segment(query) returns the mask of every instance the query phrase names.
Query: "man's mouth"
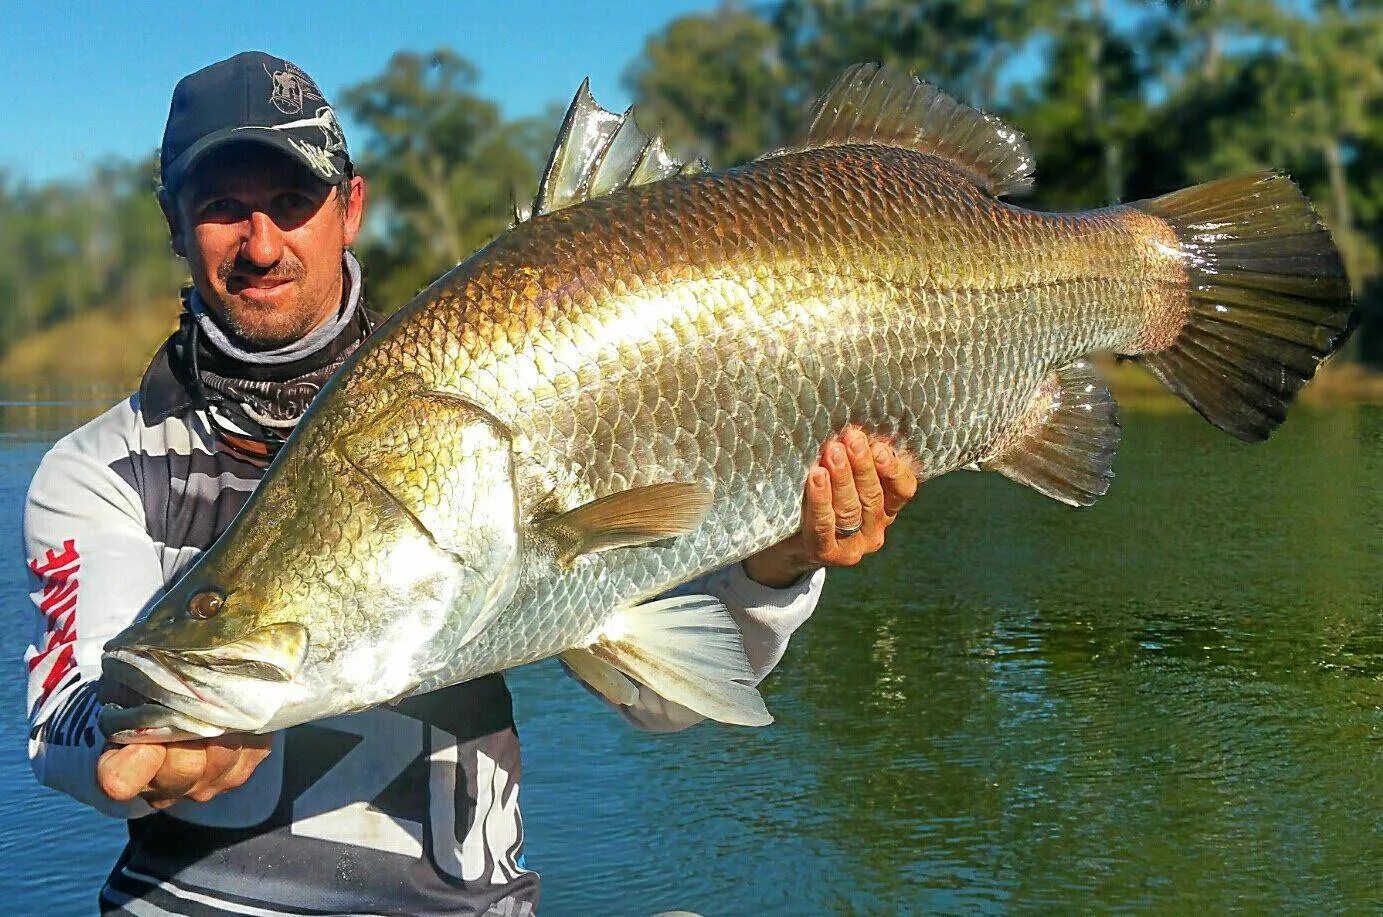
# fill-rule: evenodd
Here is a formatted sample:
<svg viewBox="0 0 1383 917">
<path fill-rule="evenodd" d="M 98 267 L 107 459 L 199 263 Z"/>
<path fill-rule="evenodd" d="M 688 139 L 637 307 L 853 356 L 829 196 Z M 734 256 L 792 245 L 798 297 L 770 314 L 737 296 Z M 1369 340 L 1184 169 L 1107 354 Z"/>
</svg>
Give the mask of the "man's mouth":
<svg viewBox="0 0 1383 917">
<path fill-rule="evenodd" d="M 234 276 L 227 280 L 227 291 L 232 294 L 253 300 L 264 300 L 271 299 L 285 291 L 294 282 L 295 278 L 285 277 Z"/>
</svg>

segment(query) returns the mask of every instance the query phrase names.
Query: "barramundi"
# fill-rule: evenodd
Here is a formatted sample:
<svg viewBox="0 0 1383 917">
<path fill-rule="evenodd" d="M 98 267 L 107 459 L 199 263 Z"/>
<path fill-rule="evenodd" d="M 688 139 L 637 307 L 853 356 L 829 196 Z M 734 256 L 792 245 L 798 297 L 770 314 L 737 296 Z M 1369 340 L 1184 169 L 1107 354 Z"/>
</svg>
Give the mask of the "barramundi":
<svg viewBox="0 0 1383 917">
<path fill-rule="evenodd" d="M 1133 203 L 1078 213 L 1039 213 L 1003 199 L 1030 186 L 1035 164 L 1020 133 L 903 72 L 866 63 L 847 70 L 816 103 L 792 141 L 752 162 L 717 172 L 678 163 L 625 116 L 601 110 L 584 85 L 570 109 L 529 214 L 402 307 L 325 386 L 230 528 L 149 611 L 105 647 L 104 674 L 149 698 L 148 704 L 102 711 L 103 730 L 117 741 L 155 741 L 232 731 L 263 732 L 383 703 L 556 655 L 614 704 L 632 703 L 640 683 L 710 719 L 749 726 L 770 722 L 732 620 L 717 599 L 667 590 L 779 542 L 798 528 L 803 484 L 824 440 L 851 424 L 894 441 L 926 480 L 959 469 L 990 469 L 1064 503 L 1088 506 L 1107 491 L 1119 436 L 1114 400 L 1088 357 L 1106 351 L 1137 361 L 1216 426 L 1243 440 L 1262 440 L 1283 421 L 1289 402 L 1353 327 L 1351 295 L 1338 252 L 1311 206 L 1286 176 L 1266 172 L 1213 182 Z"/>
</svg>

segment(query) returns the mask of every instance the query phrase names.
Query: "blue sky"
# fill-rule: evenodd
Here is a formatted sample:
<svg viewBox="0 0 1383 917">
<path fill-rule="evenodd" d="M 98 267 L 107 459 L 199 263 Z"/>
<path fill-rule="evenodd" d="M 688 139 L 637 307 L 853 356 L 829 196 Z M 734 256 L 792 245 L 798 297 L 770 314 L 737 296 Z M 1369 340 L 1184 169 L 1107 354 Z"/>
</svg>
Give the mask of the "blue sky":
<svg viewBox="0 0 1383 917">
<path fill-rule="evenodd" d="M 583 77 L 590 76 L 596 97 L 607 107 L 621 109 L 631 101 L 620 80 L 625 69 L 640 53 L 645 36 L 681 14 L 716 5 L 695 0 L 620 0 L 592 3 L 509 0 L 503 3 L 414 0 L 404 3 L 370 3 L 354 0 L 308 3 L 235 0 L 229 3 L 177 2 L 53 2 L 0 0 L 0 77 L 6 90 L 0 98 L 0 169 L 31 181 L 80 176 L 93 164 L 111 156 L 138 156 L 157 149 L 172 89 L 179 77 L 244 49 L 261 49 L 290 59 L 309 72 L 333 101 L 344 87 L 381 72 L 392 52 L 402 49 L 424 51 L 448 44 L 476 64 L 480 72 L 480 93 L 498 101 L 508 116 L 535 114 L 554 101 L 565 105 Z"/>
</svg>

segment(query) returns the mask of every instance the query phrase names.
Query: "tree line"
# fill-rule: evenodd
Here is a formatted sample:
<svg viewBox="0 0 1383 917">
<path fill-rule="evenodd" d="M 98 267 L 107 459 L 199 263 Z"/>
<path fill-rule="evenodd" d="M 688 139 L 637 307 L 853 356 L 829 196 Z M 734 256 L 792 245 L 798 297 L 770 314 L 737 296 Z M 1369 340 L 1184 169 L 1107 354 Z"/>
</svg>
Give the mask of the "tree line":
<svg viewBox="0 0 1383 917">
<path fill-rule="evenodd" d="M 851 62 L 874 59 L 904 66 L 963 99 L 995 113 L 1026 134 L 1038 162 L 1037 189 L 1022 204 L 1068 210 L 1148 197 L 1198 182 L 1264 167 L 1290 172 L 1317 205 L 1344 253 L 1366 321 L 1348 356 L 1383 367 L 1383 169 L 1383 9 L 1376 1 L 1310 0 L 1080 0 L 777 0 L 752 6 L 735 3 L 679 18 L 648 38 L 626 76 L 645 128 L 663 133 L 675 151 L 725 167 L 751 159 L 781 142 L 814 95 Z M 507 226 L 513 198 L 531 195 L 560 114 L 507 120 L 495 102 L 478 94 L 476 68 L 450 49 L 395 54 L 383 72 L 338 94 L 354 125 L 352 152 L 371 185 L 370 217 L 360 248 L 371 306 L 388 312 Z M 154 161 L 150 159 L 102 165 L 83 181 L 33 185 L 0 173 L 0 347 L 84 310 L 166 310 L 186 271 L 172 255 L 154 197 Z"/>
</svg>

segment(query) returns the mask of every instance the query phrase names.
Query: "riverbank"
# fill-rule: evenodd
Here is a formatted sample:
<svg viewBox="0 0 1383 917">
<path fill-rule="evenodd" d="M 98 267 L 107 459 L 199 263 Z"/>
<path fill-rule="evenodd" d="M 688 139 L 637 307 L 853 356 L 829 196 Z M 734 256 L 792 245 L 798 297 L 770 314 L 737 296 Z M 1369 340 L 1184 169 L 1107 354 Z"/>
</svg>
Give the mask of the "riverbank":
<svg viewBox="0 0 1383 917">
<path fill-rule="evenodd" d="M 0 380 L 13 383 L 56 382 L 108 386 L 119 391 L 136 386 L 157 347 L 176 329 L 179 306 L 174 298 L 165 305 L 122 314 L 104 310 L 86 311 L 17 341 L 0 356 Z"/>
</svg>

